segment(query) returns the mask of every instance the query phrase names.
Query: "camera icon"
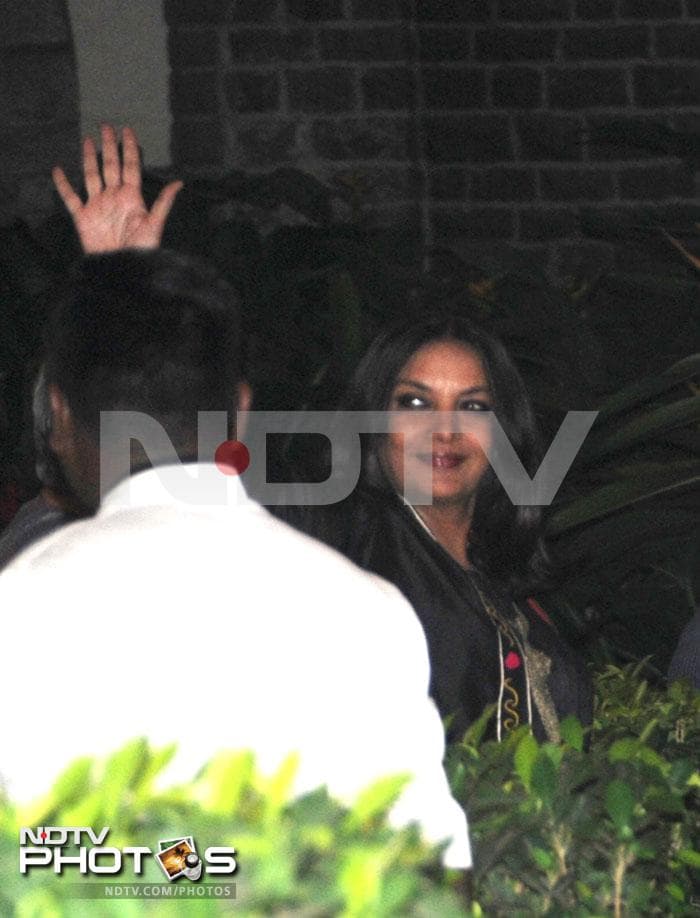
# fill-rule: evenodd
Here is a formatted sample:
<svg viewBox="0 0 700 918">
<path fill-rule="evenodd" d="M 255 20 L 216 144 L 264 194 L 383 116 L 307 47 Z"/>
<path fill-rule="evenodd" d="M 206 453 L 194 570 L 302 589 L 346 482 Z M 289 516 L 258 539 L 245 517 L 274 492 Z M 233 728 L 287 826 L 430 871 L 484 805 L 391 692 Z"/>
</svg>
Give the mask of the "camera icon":
<svg viewBox="0 0 700 918">
<path fill-rule="evenodd" d="M 185 856 L 185 865 L 182 874 L 188 879 L 192 881 L 196 881 L 200 879 L 203 867 L 201 859 L 196 852 L 191 852 Z"/>
</svg>

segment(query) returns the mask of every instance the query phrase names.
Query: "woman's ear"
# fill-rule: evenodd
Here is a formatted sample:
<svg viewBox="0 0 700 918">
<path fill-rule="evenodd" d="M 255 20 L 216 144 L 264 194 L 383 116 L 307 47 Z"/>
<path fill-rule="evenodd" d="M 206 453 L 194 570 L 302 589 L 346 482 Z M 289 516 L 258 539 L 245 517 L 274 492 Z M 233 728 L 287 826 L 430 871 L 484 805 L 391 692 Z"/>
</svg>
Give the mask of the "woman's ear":
<svg viewBox="0 0 700 918">
<path fill-rule="evenodd" d="M 252 403 L 252 390 L 249 384 L 245 381 L 241 381 L 238 385 L 237 389 L 236 420 L 236 437 L 239 438 L 244 435 L 247 424 L 247 414 Z"/>
<path fill-rule="evenodd" d="M 60 458 L 71 452 L 74 446 L 75 427 L 73 417 L 68 403 L 60 389 L 53 384 L 49 384 L 48 391 L 51 416 L 51 422 L 49 438 L 49 444 L 54 453 Z"/>
</svg>

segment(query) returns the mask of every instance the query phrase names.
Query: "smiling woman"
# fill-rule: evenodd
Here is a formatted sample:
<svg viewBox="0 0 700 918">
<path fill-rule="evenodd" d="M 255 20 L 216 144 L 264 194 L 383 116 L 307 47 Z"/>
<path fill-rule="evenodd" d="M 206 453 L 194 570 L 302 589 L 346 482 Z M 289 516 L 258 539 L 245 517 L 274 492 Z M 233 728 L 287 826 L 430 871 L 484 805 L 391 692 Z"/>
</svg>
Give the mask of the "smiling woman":
<svg viewBox="0 0 700 918">
<path fill-rule="evenodd" d="M 530 723 L 537 737 L 558 741 L 560 719 L 571 713 L 590 724 L 592 713 L 592 689 L 583 664 L 561 638 L 532 595 L 546 580 L 547 560 L 540 533 L 540 507 L 513 505 L 487 460 L 492 418 L 496 418 L 531 477 L 542 457 L 533 413 L 521 377 L 505 349 L 497 340 L 463 318 L 449 317 L 407 322 L 387 330 L 376 339 L 356 370 L 342 409 L 357 411 L 392 411 L 390 433 L 364 435 L 360 482 L 351 496 L 336 505 L 308 507 L 278 507 L 275 511 L 293 524 L 339 549 L 360 565 L 394 582 L 412 603 L 426 632 L 431 660 L 431 693 L 448 725 L 448 737 L 457 740 L 490 704 L 495 709 L 489 731 L 498 738 L 523 723 Z"/>
<path fill-rule="evenodd" d="M 471 413 L 490 413 L 491 403 L 490 388 L 481 359 L 476 352 L 457 341 L 448 339 L 427 343 L 412 356 L 398 376 L 388 407 L 394 411 L 405 411 L 407 416 L 387 437 L 383 454 L 388 476 L 398 492 L 405 493 L 408 484 L 412 493 L 426 495 L 419 511 L 420 516 L 433 532 L 442 531 L 441 543 L 465 568 L 470 566 L 467 550 L 467 538 L 479 484 L 488 467 L 487 452 L 489 433 L 489 424 L 459 424 L 460 430 L 432 431 L 433 423 L 425 424 L 425 412 L 464 412 L 466 417 Z"/>
</svg>

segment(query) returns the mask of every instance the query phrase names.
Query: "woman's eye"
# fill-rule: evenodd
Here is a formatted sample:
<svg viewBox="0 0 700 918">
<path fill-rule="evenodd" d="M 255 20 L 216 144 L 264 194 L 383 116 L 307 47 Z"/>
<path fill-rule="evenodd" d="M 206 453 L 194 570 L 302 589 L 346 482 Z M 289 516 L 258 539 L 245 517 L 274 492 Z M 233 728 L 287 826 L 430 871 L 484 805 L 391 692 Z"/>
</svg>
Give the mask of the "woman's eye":
<svg viewBox="0 0 700 918">
<path fill-rule="evenodd" d="M 420 409 L 428 407 L 424 398 L 415 394 L 405 393 L 396 397 L 395 402 L 400 409 Z"/>
<path fill-rule="evenodd" d="M 460 410 L 475 411 L 490 411 L 491 407 L 489 403 L 482 400 L 474 399 L 469 399 L 460 403 L 459 408 Z"/>
</svg>

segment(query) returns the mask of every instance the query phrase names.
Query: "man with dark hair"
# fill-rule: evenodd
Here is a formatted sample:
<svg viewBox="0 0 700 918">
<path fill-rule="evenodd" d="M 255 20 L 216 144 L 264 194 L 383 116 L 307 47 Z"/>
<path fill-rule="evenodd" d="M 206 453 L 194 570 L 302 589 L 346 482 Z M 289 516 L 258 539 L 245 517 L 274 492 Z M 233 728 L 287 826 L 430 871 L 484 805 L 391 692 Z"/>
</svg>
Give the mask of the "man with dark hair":
<svg viewBox="0 0 700 918">
<path fill-rule="evenodd" d="M 48 323 L 45 372 L 52 417 L 51 445 L 60 460 L 70 487 L 88 510 L 99 504 L 99 435 L 102 412 L 131 411 L 135 406 L 163 427 L 179 460 L 192 462 L 198 458 L 198 412 L 211 411 L 225 412 L 232 418 L 239 401 L 243 410 L 249 406 L 250 392 L 242 380 L 236 294 L 212 269 L 181 256 L 156 250 L 150 253 L 129 251 L 85 258 L 79 278 L 65 289 Z M 132 446 L 131 470 L 166 461 L 167 455 L 146 456 L 136 443 Z M 108 456 L 102 456 L 102 473 L 109 469 Z M 103 491 L 114 483 L 101 481 Z M 73 448 L 77 437 L 81 449 Z"/>
<path fill-rule="evenodd" d="M 45 791 L 61 767 L 80 754 L 106 754 L 134 735 L 147 735 L 154 743 L 179 742 L 170 778 L 187 779 L 219 749 L 251 748 L 263 772 L 277 768 L 290 752 L 298 753 L 297 791 L 326 784 L 334 795 L 347 800 L 380 776 L 403 773 L 413 776 L 391 813 L 395 823 L 418 822 L 429 840 L 451 839 L 444 862 L 452 867 L 470 866 L 465 816 L 450 794 L 442 766 L 443 729 L 428 692 L 429 668 L 425 638 L 414 612 L 393 586 L 360 570 L 332 550 L 289 528 L 247 497 L 237 474 L 223 474 L 213 460 L 217 444 L 232 432 L 234 411 L 246 409 L 251 395 L 241 377 L 235 296 L 207 267 L 168 252 L 128 251 L 86 258 L 61 294 L 46 339 L 45 372 L 51 412 L 51 445 L 74 492 L 94 516 L 68 525 L 30 547 L 0 575 L 5 644 L 11 648 L 0 672 L 0 689 L 23 700 L 5 708 L 0 775 L 11 798 L 23 800 Z"/>
</svg>

